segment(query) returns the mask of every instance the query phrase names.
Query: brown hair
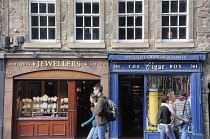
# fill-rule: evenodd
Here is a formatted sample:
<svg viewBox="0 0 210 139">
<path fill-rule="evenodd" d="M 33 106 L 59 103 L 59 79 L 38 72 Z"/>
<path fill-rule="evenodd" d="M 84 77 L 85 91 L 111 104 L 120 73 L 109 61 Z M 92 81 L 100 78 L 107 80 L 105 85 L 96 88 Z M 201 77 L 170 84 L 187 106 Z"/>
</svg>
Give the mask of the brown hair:
<svg viewBox="0 0 210 139">
<path fill-rule="evenodd" d="M 179 93 L 180 96 L 186 96 L 186 92 L 182 90 L 180 90 Z"/>
<path fill-rule="evenodd" d="M 173 93 L 168 93 L 167 96 L 169 97 L 169 101 L 173 101 L 174 97 L 175 99 L 175 94 Z"/>
<path fill-rule="evenodd" d="M 103 88 L 103 86 L 102 85 L 98 83 L 98 84 L 95 85 L 94 88 L 99 89 L 99 90 L 102 94 Z"/>
<path fill-rule="evenodd" d="M 166 101 L 169 100 L 169 97 L 166 95 L 162 97 L 158 100 L 161 102 L 164 103 L 168 102 Z"/>
</svg>

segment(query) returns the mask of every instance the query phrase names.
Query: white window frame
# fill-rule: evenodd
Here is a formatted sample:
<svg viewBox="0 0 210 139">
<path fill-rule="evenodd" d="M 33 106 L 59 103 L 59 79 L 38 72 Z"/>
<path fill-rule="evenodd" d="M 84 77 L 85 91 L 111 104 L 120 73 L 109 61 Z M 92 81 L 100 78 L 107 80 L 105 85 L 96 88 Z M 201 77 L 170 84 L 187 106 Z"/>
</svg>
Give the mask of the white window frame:
<svg viewBox="0 0 210 139">
<path fill-rule="evenodd" d="M 188 0 L 184 0 L 186 1 L 186 12 L 183 12 L 179 13 L 179 2 L 181 1 L 185 1 L 183 0 L 162 0 L 161 3 L 161 31 L 160 29 L 161 33 L 161 41 L 164 42 L 188 42 L 189 40 L 189 2 Z M 173 26 L 177 28 L 177 35 L 179 38 L 179 28 L 182 27 L 186 27 L 186 39 L 178 39 L 180 38 L 174 39 L 163 39 L 162 36 L 162 27 L 163 29 L 165 26 L 163 27 L 162 24 L 162 18 L 164 15 L 167 16 L 178 16 L 177 21 L 178 23 L 179 21 L 179 16 L 184 15 L 186 16 L 186 26 L 179 26 L 177 22 L 177 26 Z M 169 13 L 162 13 L 162 1 L 169 1 Z M 171 1 L 178 1 L 178 12 L 174 13 L 175 12 L 171 13 L 170 14 L 171 8 Z M 169 18 L 169 25 L 167 26 L 169 29 L 169 33 L 170 31 L 170 27 L 171 29 L 170 23 L 170 19 L 172 18 Z"/>
<path fill-rule="evenodd" d="M 30 0 L 29 3 L 29 19 L 30 35 L 30 42 L 47 42 L 52 43 L 56 42 L 56 0 Z M 39 39 L 32 39 L 32 24 L 31 17 L 34 16 L 48 16 L 46 17 L 50 16 L 54 16 L 55 18 L 55 25 L 54 27 L 52 26 L 49 27 L 48 24 L 48 17 L 47 20 L 47 26 L 42 26 L 43 28 L 47 28 L 47 39 L 40 39 L 40 30 L 39 33 Z M 55 5 L 55 12 L 53 13 L 39 13 L 39 10 L 38 13 L 31 13 L 31 3 L 38 3 L 38 11 L 39 9 L 39 3 L 47 3 L 45 4 L 51 3 Z M 55 39 L 48 39 L 49 35 L 48 34 L 48 29 L 51 28 L 55 28 Z M 39 30 L 40 29 L 40 25 L 38 25 Z M 45 9 L 48 10 L 48 9 L 49 8 Z M 40 19 L 39 17 L 38 21 Z M 40 21 L 37 22 L 40 23 Z"/>
<path fill-rule="evenodd" d="M 74 42 L 77 43 L 100 43 L 101 37 L 100 20 L 100 0 L 74 0 L 74 20 L 75 18 L 74 23 Z M 82 16 L 83 18 L 84 19 L 84 17 L 91 17 L 91 19 L 95 16 L 99 18 L 99 27 L 93 27 L 92 24 L 93 26 L 92 22 L 93 24 L 92 20 L 91 23 L 91 27 L 84 27 L 84 20 L 83 21 L 83 27 L 79 27 L 79 28 L 83 28 L 83 31 L 84 31 L 85 28 L 91 28 L 91 30 L 95 28 L 98 28 L 99 30 L 99 37 L 98 35 L 99 39 L 97 40 L 93 40 L 92 38 L 92 34 L 91 36 L 91 40 L 84 40 L 84 37 L 85 33 L 83 32 L 83 40 L 77 40 L 76 37 L 76 28 L 77 30 L 76 23 L 76 17 L 78 16 Z M 82 3 L 91 3 L 91 14 L 83 14 L 85 13 L 80 14 L 76 14 L 76 3 L 79 3 L 77 2 Z M 95 12 L 93 15 L 92 10 L 92 3 L 95 2 L 99 3 L 99 13 L 96 14 Z M 84 7 L 83 5 L 83 10 L 82 10 L 84 13 Z"/>
<path fill-rule="evenodd" d="M 118 5 L 117 12 L 118 13 L 117 22 L 118 29 L 117 30 L 117 42 L 122 43 L 129 43 L 144 42 L 144 0 L 118 0 L 118 4 L 116 5 Z M 134 21 L 134 26 L 128 26 L 130 27 L 126 26 L 124 27 L 125 29 L 129 28 L 133 28 L 134 30 L 134 39 L 129 39 L 128 41 L 127 37 L 127 33 L 125 33 L 125 40 L 119 39 L 119 28 L 123 28 L 121 27 L 119 27 L 119 17 L 122 16 L 127 17 L 132 16 L 142 16 L 142 27 L 137 27 L 137 28 L 141 28 L 142 30 L 142 39 L 135 39 L 135 29 L 136 29 L 135 23 Z M 142 2 L 142 13 L 135 13 L 135 10 L 134 13 L 120 13 L 119 12 L 119 2 L 136 2 L 140 1 Z M 125 21 L 126 25 L 127 23 L 127 19 L 126 17 Z M 134 5 L 134 11 L 135 9 L 135 3 Z M 127 12 L 127 8 L 125 8 L 126 12 Z M 124 6 L 127 7 L 127 6 L 128 5 Z"/>
</svg>

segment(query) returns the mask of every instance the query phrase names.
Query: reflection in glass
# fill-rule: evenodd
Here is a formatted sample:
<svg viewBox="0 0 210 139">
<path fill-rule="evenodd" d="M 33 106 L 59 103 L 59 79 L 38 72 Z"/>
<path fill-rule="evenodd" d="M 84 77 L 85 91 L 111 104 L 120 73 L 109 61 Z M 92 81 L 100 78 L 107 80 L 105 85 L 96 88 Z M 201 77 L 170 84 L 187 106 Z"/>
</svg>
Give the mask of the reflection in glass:
<svg viewBox="0 0 210 139">
<path fill-rule="evenodd" d="M 186 39 L 186 28 L 182 27 L 184 28 L 179 28 L 179 39 Z"/>
<path fill-rule="evenodd" d="M 40 9 L 39 13 L 46 13 L 46 3 L 40 3 L 39 6 L 39 11 Z"/>
<path fill-rule="evenodd" d="M 125 13 L 125 2 L 119 2 L 119 8 L 118 6 L 119 12 L 120 13 Z"/>
<path fill-rule="evenodd" d="M 47 39 L 47 29 L 45 28 L 40 28 L 40 39 Z"/>
<path fill-rule="evenodd" d="M 127 31 L 127 39 L 134 39 L 134 29 L 132 28 L 128 28 Z"/>
<path fill-rule="evenodd" d="M 119 37 L 120 40 L 125 39 L 125 29 L 123 28 L 119 28 L 119 35 L 118 33 Z"/>
<path fill-rule="evenodd" d="M 127 13 L 134 13 L 134 2 L 127 2 Z"/>
<path fill-rule="evenodd" d="M 178 1 L 171 1 L 171 13 L 175 13 L 178 12 Z"/>
<path fill-rule="evenodd" d="M 162 13 L 169 13 L 169 2 L 167 1 L 162 1 Z"/>
</svg>

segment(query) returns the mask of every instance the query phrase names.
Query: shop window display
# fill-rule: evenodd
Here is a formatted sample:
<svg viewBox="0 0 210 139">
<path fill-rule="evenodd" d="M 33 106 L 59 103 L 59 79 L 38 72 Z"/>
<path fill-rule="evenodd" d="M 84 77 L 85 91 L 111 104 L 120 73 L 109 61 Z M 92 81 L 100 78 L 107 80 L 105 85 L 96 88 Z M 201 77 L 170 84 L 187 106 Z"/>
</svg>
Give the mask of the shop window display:
<svg viewBox="0 0 210 139">
<path fill-rule="evenodd" d="M 190 94 L 190 76 L 186 75 L 167 76 L 163 76 L 152 75 L 148 76 L 147 77 L 147 107 L 146 112 L 147 110 L 146 119 L 147 117 L 146 126 L 146 130 L 157 130 L 157 114 L 158 110 L 161 105 L 160 101 L 159 103 L 159 98 L 169 93 L 173 93 L 176 97 L 177 98 L 180 91 L 185 91 L 189 100 Z"/>
<path fill-rule="evenodd" d="M 60 119 L 67 118 L 68 101 L 67 88 L 67 82 L 65 81 L 17 81 L 17 110 L 18 116 L 17 114 L 18 119 L 41 119 L 45 118 L 50 119 Z"/>
</svg>

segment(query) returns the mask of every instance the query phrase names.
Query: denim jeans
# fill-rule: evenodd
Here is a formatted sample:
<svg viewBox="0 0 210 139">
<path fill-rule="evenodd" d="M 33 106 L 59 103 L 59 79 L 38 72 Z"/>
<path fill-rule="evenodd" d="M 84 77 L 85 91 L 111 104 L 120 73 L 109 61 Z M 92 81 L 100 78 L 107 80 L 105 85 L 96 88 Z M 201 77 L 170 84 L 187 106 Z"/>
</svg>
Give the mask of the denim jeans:
<svg viewBox="0 0 210 139">
<path fill-rule="evenodd" d="M 165 133 L 166 129 L 165 125 L 159 125 L 160 133 L 160 139 L 165 139 L 166 138 L 166 134 L 169 138 L 170 139 L 176 139 L 172 128 L 171 125 L 168 125 L 169 133 L 167 134 Z"/>
<path fill-rule="evenodd" d="M 97 125 L 95 131 L 93 138 L 93 139 L 97 139 L 98 136 L 98 139 L 106 139 L 105 136 L 107 127 L 109 126 L 109 121 L 108 123 L 100 125 Z"/>
<path fill-rule="evenodd" d="M 96 130 L 95 131 L 96 127 L 92 127 L 88 135 L 87 139 L 93 139 L 94 134 Z M 98 139 L 97 135 L 95 135 L 96 137 L 96 139 Z"/>
<path fill-rule="evenodd" d="M 180 126 L 180 127 L 182 131 L 182 134 L 181 139 L 188 139 L 189 138 L 188 135 L 188 129 L 189 123 L 185 123 Z"/>
</svg>

